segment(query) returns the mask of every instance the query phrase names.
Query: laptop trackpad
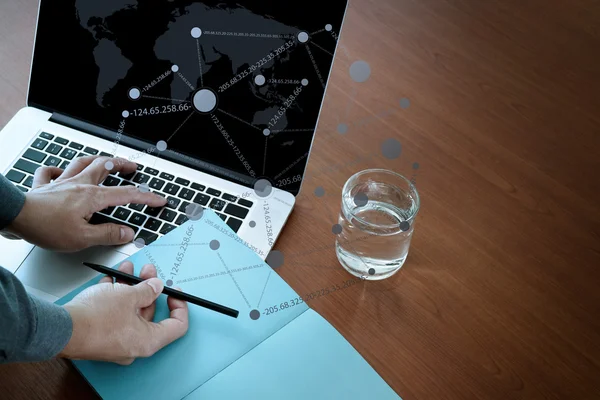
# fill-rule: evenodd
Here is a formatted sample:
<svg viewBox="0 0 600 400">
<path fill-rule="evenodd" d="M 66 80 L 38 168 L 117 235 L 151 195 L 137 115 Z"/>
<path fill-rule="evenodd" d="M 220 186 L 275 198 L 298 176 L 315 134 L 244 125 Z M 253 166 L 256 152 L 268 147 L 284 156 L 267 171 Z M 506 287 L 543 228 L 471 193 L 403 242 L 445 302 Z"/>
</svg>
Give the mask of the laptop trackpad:
<svg viewBox="0 0 600 400">
<path fill-rule="evenodd" d="M 106 247 L 96 247 L 79 252 L 66 254 L 48 251 L 35 247 L 17 271 L 16 275 L 24 285 L 60 298 L 99 274 L 95 271 L 81 264 L 85 261 L 111 267 L 125 259 L 127 255 Z"/>
</svg>

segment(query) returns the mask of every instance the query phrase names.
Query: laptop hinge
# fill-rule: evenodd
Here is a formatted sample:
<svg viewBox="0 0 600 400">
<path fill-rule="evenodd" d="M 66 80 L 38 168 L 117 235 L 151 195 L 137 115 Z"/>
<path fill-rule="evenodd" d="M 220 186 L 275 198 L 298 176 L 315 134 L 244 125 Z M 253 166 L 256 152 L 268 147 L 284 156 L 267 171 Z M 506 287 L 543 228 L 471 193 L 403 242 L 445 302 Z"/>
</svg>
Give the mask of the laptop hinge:
<svg viewBox="0 0 600 400">
<path fill-rule="evenodd" d="M 146 142 L 119 133 L 60 113 L 53 113 L 50 119 L 51 122 L 65 126 L 106 140 L 113 141 L 115 144 L 113 153 L 117 151 L 118 145 L 122 145 L 143 152 L 148 153 L 208 174 L 248 187 L 252 187 L 257 179 L 224 168 L 207 162 L 196 159 L 169 149 L 159 153 L 155 146 Z M 120 137 L 117 144 L 116 137 Z"/>
</svg>

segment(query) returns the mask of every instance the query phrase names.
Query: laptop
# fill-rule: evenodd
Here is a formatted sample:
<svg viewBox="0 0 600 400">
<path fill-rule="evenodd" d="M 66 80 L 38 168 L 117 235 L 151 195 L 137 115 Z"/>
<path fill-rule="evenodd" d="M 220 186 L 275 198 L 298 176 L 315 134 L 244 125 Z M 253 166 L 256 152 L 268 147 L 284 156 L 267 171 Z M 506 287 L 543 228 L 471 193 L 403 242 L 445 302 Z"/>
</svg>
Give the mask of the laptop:
<svg viewBox="0 0 600 400">
<path fill-rule="evenodd" d="M 186 221 L 190 203 L 213 209 L 261 258 L 266 259 L 289 217 L 302 184 L 347 7 L 347 0 L 263 1 L 217 1 L 167 0 L 153 2 L 130 0 L 56 2 L 40 0 L 27 103 L 0 132 L 0 171 L 23 192 L 31 190 L 34 171 L 43 165 L 66 168 L 75 158 L 90 155 L 125 158 L 138 164 L 135 174 L 110 174 L 102 186 L 134 185 L 167 197 L 168 205 L 160 209 L 134 204 L 108 208 L 94 215 L 90 222 L 96 224 L 111 222 L 129 225 L 136 233 L 134 243 L 115 247 L 98 247 L 71 254 L 52 253 L 22 241 L 0 240 L 0 265 L 14 272 L 30 293 L 53 302 L 96 275 L 80 264 L 85 261 L 112 266 L 139 250 L 140 243 L 150 244 Z"/>
</svg>

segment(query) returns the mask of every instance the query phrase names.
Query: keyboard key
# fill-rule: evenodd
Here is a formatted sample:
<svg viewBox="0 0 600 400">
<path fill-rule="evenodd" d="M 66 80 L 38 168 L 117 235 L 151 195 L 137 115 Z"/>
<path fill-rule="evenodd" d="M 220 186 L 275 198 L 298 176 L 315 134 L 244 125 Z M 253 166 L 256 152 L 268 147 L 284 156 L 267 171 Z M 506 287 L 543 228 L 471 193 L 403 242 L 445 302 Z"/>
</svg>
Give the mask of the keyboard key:
<svg viewBox="0 0 600 400">
<path fill-rule="evenodd" d="M 138 213 L 133 213 L 133 215 L 129 218 L 128 222 L 129 222 L 137 226 L 141 226 L 145 221 L 147 217 L 145 215 Z"/>
<path fill-rule="evenodd" d="M 166 173 L 162 172 L 164 173 L 160 173 L 159 177 L 169 181 L 173 181 L 174 177 L 175 179 L 174 175 L 173 175 Z"/>
<path fill-rule="evenodd" d="M 165 186 L 164 192 L 171 195 L 176 195 L 180 188 L 180 186 L 170 183 Z"/>
<path fill-rule="evenodd" d="M 187 209 L 187 208 L 190 204 L 191 203 L 187 202 L 184 201 L 179 207 L 179 211 L 185 213 Z"/>
<path fill-rule="evenodd" d="M 48 142 L 48 141 L 41 139 L 38 138 L 32 143 L 31 147 L 36 148 L 34 149 L 42 150 L 47 146 Z"/>
<path fill-rule="evenodd" d="M 207 205 L 211 197 L 201 193 L 198 193 L 194 199 L 193 201 L 196 203 L 204 206 Z"/>
<path fill-rule="evenodd" d="M 227 216 L 218 212 L 215 213 L 224 221 L 227 219 Z"/>
<path fill-rule="evenodd" d="M 180 178 L 176 178 L 174 182 L 183 186 L 188 186 L 190 183 L 190 181 L 185 179 Z"/>
<path fill-rule="evenodd" d="M 225 193 L 223 193 L 222 196 L 222 198 L 228 201 L 233 202 L 235 203 L 237 200 L 238 199 L 237 196 L 235 196 Z"/>
<path fill-rule="evenodd" d="M 11 170 L 6 174 L 6 178 L 13 182 L 17 183 L 21 183 L 22 182 L 26 175 L 23 173 L 15 170 Z"/>
<path fill-rule="evenodd" d="M 164 198 L 166 198 L 166 195 L 163 193 L 156 191 L 151 191 L 154 193 Z"/>
<path fill-rule="evenodd" d="M 143 170 L 144 166 L 140 164 L 137 164 L 137 170 L 139 171 Z"/>
<path fill-rule="evenodd" d="M 147 183 L 150 178 L 151 177 L 142 173 L 137 173 L 132 181 L 139 184 Z"/>
<path fill-rule="evenodd" d="M 242 221 L 232 217 L 230 217 L 226 222 L 233 231 L 237 233 L 242 224 Z"/>
<path fill-rule="evenodd" d="M 119 177 L 120 177 L 125 180 L 131 180 L 135 174 L 135 170 L 133 173 L 125 174 L 122 172 L 119 173 Z"/>
<path fill-rule="evenodd" d="M 60 155 L 60 157 L 67 158 L 65 159 L 71 160 L 76 156 L 77 152 L 74 150 L 67 148 L 65 148 Z"/>
<path fill-rule="evenodd" d="M 22 186 L 16 186 L 18 189 L 25 193 L 27 193 L 29 190 L 26 188 Z"/>
<path fill-rule="evenodd" d="M 74 148 L 72 149 L 80 150 L 84 148 L 84 146 L 80 144 L 75 142 L 71 142 L 69 145 L 69 147 Z"/>
<path fill-rule="evenodd" d="M 57 158 L 59 157 L 50 156 L 44 163 L 44 165 L 48 166 L 52 166 L 57 167 L 61 163 L 61 159 Z"/>
<path fill-rule="evenodd" d="M 177 227 L 166 223 L 164 223 L 163 226 L 160 231 L 161 234 L 165 235 L 167 234 L 176 228 Z"/>
<path fill-rule="evenodd" d="M 207 188 L 203 185 L 201 185 L 196 183 L 192 183 L 191 188 L 199 191 L 203 191 Z"/>
<path fill-rule="evenodd" d="M 78 152 L 77 158 L 78 158 L 86 156 L 88 156 L 84 153 L 80 152 L 79 154 Z"/>
<path fill-rule="evenodd" d="M 248 209 L 247 209 L 231 203 L 229 204 L 228 204 L 224 211 L 227 214 L 243 219 L 246 217 L 249 211 Z"/>
<path fill-rule="evenodd" d="M 181 214 L 177 219 L 175 222 L 177 225 L 181 225 L 186 222 L 188 221 L 188 219 L 186 215 Z"/>
<path fill-rule="evenodd" d="M 60 144 L 64 145 L 68 143 L 68 140 L 60 137 L 56 137 L 54 140 L 56 142 Z"/>
<path fill-rule="evenodd" d="M 30 148 L 26 150 L 22 157 L 26 158 L 26 159 L 40 163 L 45 159 L 46 155 L 43 153 L 36 150 Z"/>
<path fill-rule="evenodd" d="M 122 181 L 119 186 L 134 186 L 136 185 L 128 181 Z"/>
<path fill-rule="evenodd" d="M 152 243 L 156 240 L 158 239 L 158 235 L 156 234 L 142 229 L 139 233 L 136 239 L 143 239 L 145 244 L 148 245 Z"/>
<path fill-rule="evenodd" d="M 115 217 L 119 219 L 124 221 L 127 220 L 127 219 L 131 213 L 131 211 L 122 207 L 118 207 L 120 208 L 117 208 L 113 215 Z"/>
<path fill-rule="evenodd" d="M 170 208 L 175 209 L 178 207 L 181 200 L 174 197 L 169 197 L 171 196 L 167 197 L 167 202 L 166 207 Z"/>
<path fill-rule="evenodd" d="M 32 163 L 32 162 L 22 159 L 20 159 L 15 163 L 14 168 L 28 173 L 33 175 L 35 172 L 41 165 Z"/>
<path fill-rule="evenodd" d="M 63 146 L 57 145 L 59 144 L 51 143 L 46 150 L 47 152 L 51 154 L 56 155 L 63 149 Z"/>
<path fill-rule="evenodd" d="M 151 216 L 156 217 L 158 216 L 162 208 L 158 207 L 151 207 L 147 206 L 144 212 L 144 213 Z"/>
<path fill-rule="evenodd" d="M 133 203 L 131 205 L 130 203 L 128 207 L 136 211 L 142 211 L 144 209 L 145 205 L 141 204 L 137 204 Z"/>
<path fill-rule="evenodd" d="M 149 187 L 156 190 L 161 190 L 163 187 L 165 183 L 166 182 L 162 180 L 157 178 L 153 178 L 149 183 Z"/>
<path fill-rule="evenodd" d="M 63 169 L 64 171 L 70 164 L 70 162 L 68 161 L 63 161 L 59 168 Z"/>
<path fill-rule="evenodd" d="M 159 171 L 150 167 L 146 167 L 143 171 L 151 175 L 156 176 L 158 175 Z"/>
<path fill-rule="evenodd" d="M 138 231 L 139 228 L 134 225 L 128 224 L 120 220 L 97 213 L 95 213 L 89 221 L 90 224 L 97 225 L 105 223 L 113 223 L 121 225 L 127 226 L 134 230 L 134 233 Z"/>
<path fill-rule="evenodd" d="M 113 206 L 110 206 L 112 207 L 108 207 L 100 211 L 102 213 L 107 215 L 111 215 L 115 209 L 117 207 Z"/>
<path fill-rule="evenodd" d="M 183 188 L 179 194 L 179 197 L 186 200 L 192 200 L 192 199 L 194 196 L 195 192 L 189 189 L 185 188 Z"/>
<path fill-rule="evenodd" d="M 225 206 L 227 203 L 223 200 L 215 198 L 214 197 L 210 203 L 209 207 L 217 211 L 222 211 Z"/>
<path fill-rule="evenodd" d="M 163 209 L 162 213 L 160 214 L 159 218 L 166 221 L 171 222 L 174 220 L 177 215 L 177 212 L 174 211 L 169 209 Z"/>
<path fill-rule="evenodd" d="M 105 152 L 100 152 L 100 156 L 106 157 L 110 157 L 113 158 L 113 155 L 109 153 Z"/>
<path fill-rule="evenodd" d="M 108 176 L 103 183 L 103 185 L 109 187 L 114 186 L 118 186 L 121 181 L 121 180 L 112 176 Z"/>
<path fill-rule="evenodd" d="M 54 138 L 54 135 L 51 134 L 46 132 L 41 132 L 39 136 L 44 139 L 51 140 Z"/>
<path fill-rule="evenodd" d="M 33 176 L 28 176 L 22 184 L 29 188 L 32 188 L 33 180 Z"/>
<path fill-rule="evenodd" d="M 209 188 L 206 191 L 206 193 L 217 197 L 221 196 L 221 192 L 215 189 Z"/>
<path fill-rule="evenodd" d="M 91 155 L 97 155 L 99 151 L 96 149 L 89 147 L 85 147 L 84 152 Z"/>
<path fill-rule="evenodd" d="M 252 207 L 253 203 L 254 202 L 244 199 L 240 198 L 239 200 L 238 198 L 238 204 L 249 208 Z"/>
<path fill-rule="evenodd" d="M 153 218 L 149 218 L 144 225 L 144 228 L 148 229 L 152 231 L 158 231 L 162 223 L 162 222 Z"/>
</svg>

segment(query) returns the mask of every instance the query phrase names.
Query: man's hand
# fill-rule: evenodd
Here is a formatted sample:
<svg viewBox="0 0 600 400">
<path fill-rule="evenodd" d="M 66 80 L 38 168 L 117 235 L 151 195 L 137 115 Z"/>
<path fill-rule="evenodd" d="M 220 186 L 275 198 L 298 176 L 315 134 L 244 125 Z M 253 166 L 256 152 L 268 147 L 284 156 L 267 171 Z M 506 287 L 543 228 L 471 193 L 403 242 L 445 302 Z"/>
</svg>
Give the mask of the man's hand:
<svg viewBox="0 0 600 400">
<path fill-rule="evenodd" d="M 27 193 L 24 208 L 6 231 L 43 248 L 58 251 L 76 251 L 96 245 L 116 245 L 131 242 L 135 235 L 131 228 L 116 224 L 90 225 L 88 221 L 92 214 L 108 207 L 124 205 L 130 203 L 144 204 L 159 208 L 166 204 L 166 199 L 153 193 L 143 193 L 133 186 L 104 187 L 98 186 L 112 172 L 132 173 L 136 171 L 137 165 L 127 160 L 93 156 L 77 158 L 64 170 L 54 167 L 42 167 L 37 170 L 34 177 L 33 190 Z M 106 167 L 108 160 L 113 167 L 110 172 Z"/>
<path fill-rule="evenodd" d="M 105 361 L 109 361 L 128 366 L 138 357 L 149 357 L 165 346 L 186 334 L 188 327 L 188 303 L 169 297 L 167 301 L 171 317 L 158 323 L 152 322 L 155 310 L 155 301 L 163 289 L 163 282 L 156 278 L 157 274 L 156 268 L 151 264 L 147 264 L 141 269 L 140 277 L 146 281 L 134 286 L 117 283 L 112 283 L 112 277 L 104 277 L 99 284 L 85 290 L 64 306 L 71 316 L 73 323 L 73 331 L 71 339 L 59 356 L 67 358 Z M 126 261 L 120 265 L 119 270 L 133 275 L 133 263 Z"/>
</svg>

